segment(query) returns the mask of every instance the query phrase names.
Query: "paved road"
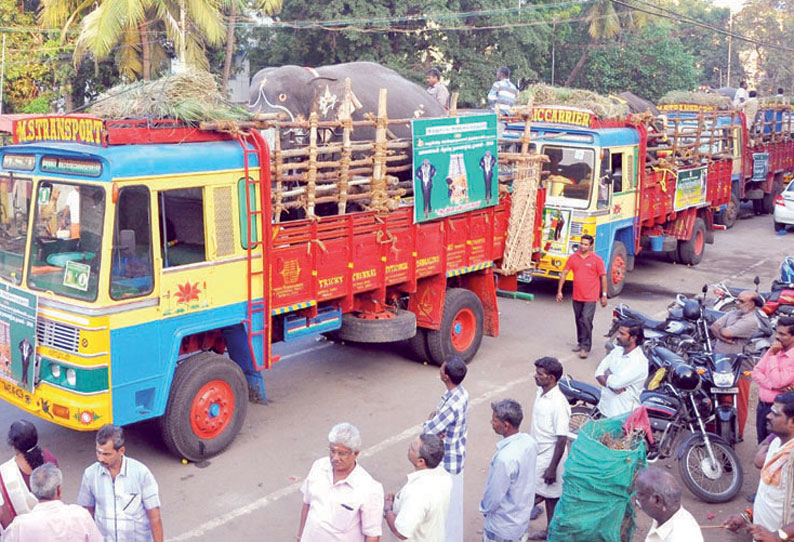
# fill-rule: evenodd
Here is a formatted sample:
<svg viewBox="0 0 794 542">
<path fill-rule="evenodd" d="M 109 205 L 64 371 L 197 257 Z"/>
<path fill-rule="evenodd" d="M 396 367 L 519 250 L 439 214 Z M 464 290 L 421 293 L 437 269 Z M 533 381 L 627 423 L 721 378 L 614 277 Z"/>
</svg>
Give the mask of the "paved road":
<svg viewBox="0 0 794 542">
<path fill-rule="evenodd" d="M 360 427 L 365 444 L 359 460 L 390 492 L 398 490 L 411 468 L 406 456 L 408 444 L 443 391 L 436 368 L 407 360 L 405 346 L 349 346 L 309 340 L 292 347 L 277 366 L 267 374 L 268 402 L 264 405 L 251 405 L 243 431 L 229 450 L 202 467 L 182 464 L 161 445 L 154 422 L 128 428 L 128 454 L 147 463 L 160 483 L 166 537 L 170 540 L 209 541 L 222 539 L 240 541 L 294 541 L 301 502 L 298 489 L 313 460 L 327 453 L 327 432 L 334 423 L 347 420 Z M 553 302 L 554 284 L 537 281 L 527 288 L 536 294 L 535 302 L 500 300 L 501 338 L 486 338 L 465 382 L 472 401 L 465 487 L 466 541 L 479 540 L 480 518 L 477 505 L 497 436 L 490 430 L 490 401 L 511 396 L 525 405 L 527 420 L 535 392 L 532 361 L 543 355 L 558 355 L 569 373 L 589 380 L 599 360 L 599 349 L 587 360 L 575 359 L 570 351 L 574 338 L 569 296 L 561 305 Z M 784 253 L 792 254 L 793 235 L 775 236 L 770 216 L 739 221 L 732 231 L 717 233 L 716 244 L 708 246 L 704 260 L 696 267 L 677 266 L 655 258 L 639 259 L 620 300 L 648 313 L 661 313 L 677 291 L 695 295 L 704 284 L 727 278 L 733 285 L 750 284 L 757 273 L 766 286 L 777 273 L 777 264 Z M 93 434 L 77 433 L 38 421 L 42 443 L 56 453 L 65 472 L 65 501 L 74 502 L 83 468 L 93 461 Z M 744 494 L 754 491 L 759 475 L 750 463 L 755 431 L 750 422 L 745 441 L 737 447 L 747 470 L 742 496 L 724 505 L 706 505 L 685 492 L 685 505 L 703 525 L 716 523 L 727 514 L 745 509 Z M 596 317 L 596 335 L 606 332 L 612 310 L 598 309 Z M 703 532 L 707 541 L 741 540 L 737 537 L 716 529 Z M 1 426 L 22 415 L 15 409 L 0 404 Z M 642 540 L 650 522 L 639 513 L 640 528 L 635 540 Z M 546 525 L 543 515 L 536 526 Z"/>
</svg>

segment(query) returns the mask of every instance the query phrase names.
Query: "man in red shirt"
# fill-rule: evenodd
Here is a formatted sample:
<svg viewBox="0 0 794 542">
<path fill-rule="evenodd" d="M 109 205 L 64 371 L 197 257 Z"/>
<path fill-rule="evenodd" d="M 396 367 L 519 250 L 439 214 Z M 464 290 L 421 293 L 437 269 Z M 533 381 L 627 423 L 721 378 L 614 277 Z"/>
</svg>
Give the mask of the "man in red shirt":
<svg viewBox="0 0 794 542">
<path fill-rule="evenodd" d="M 594 239 L 589 235 L 582 235 L 578 252 L 570 256 L 560 276 L 556 298 L 557 302 L 562 302 L 563 298 L 562 289 L 569 271 L 573 271 L 573 304 L 577 333 L 577 347 L 572 350 L 578 352 L 580 358 L 586 358 L 592 346 L 592 337 L 593 319 L 595 312 L 596 302 L 600 300 L 602 307 L 607 307 L 607 295 L 606 272 L 604 261 L 592 251 Z"/>
</svg>

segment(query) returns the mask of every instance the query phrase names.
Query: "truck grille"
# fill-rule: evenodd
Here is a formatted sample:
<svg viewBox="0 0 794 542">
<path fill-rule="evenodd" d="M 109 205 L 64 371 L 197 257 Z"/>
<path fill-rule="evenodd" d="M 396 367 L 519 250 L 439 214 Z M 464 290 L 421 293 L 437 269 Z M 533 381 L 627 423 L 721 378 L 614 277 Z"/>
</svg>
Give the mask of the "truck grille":
<svg viewBox="0 0 794 542">
<path fill-rule="evenodd" d="M 70 352 L 77 353 L 79 349 L 80 335 L 80 329 L 58 322 L 38 317 L 36 329 L 37 341 L 39 345 Z"/>
<path fill-rule="evenodd" d="M 583 225 L 585 225 L 581 222 L 572 222 L 570 226 L 570 235 L 573 237 L 578 237 L 582 235 L 583 229 Z"/>
</svg>

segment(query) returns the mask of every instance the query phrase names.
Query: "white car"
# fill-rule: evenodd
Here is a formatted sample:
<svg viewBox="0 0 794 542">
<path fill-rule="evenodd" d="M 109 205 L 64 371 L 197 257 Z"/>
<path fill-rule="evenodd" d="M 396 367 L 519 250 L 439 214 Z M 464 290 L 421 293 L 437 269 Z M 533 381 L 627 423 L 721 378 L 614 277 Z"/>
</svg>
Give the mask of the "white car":
<svg viewBox="0 0 794 542">
<path fill-rule="evenodd" d="M 774 205 L 774 226 L 776 231 L 782 231 L 789 225 L 794 225 L 794 180 L 787 185 L 787 187 L 775 198 Z"/>
</svg>

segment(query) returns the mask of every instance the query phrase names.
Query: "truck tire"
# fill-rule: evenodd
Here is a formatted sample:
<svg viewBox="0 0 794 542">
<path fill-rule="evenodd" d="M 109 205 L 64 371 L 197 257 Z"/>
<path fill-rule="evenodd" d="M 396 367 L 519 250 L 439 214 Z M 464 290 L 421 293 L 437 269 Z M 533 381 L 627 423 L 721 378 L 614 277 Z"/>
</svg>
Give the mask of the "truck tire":
<svg viewBox="0 0 794 542">
<path fill-rule="evenodd" d="M 366 343 L 386 343 L 409 339 L 416 334 L 416 315 L 410 311 L 399 309 L 395 312 L 390 312 L 391 317 L 378 319 L 361 318 L 351 313 L 343 314 L 341 328 L 334 333 L 334 338 L 346 341 Z"/>
<path fill-rule="evenodd" d="M 440 330 L 427 330 L 427 345 L 431 359 L 438 367 L 449 357 L 455 355 L 467 363 L 473 358 L 479 348 L 483 334 L 484 313 L 482 305 L 478 297 L 472 292 L 466 289 L 458 288 L 447 289 Z"/>
<path fill-rule="evenodd" d="M 431 356 L 427 344 L 427 328 L 417 327 L 415 337 L 410 338 L 408 342 L 412 353 L 415 360 L 421 362 L 432 362 Z"/>
<path fill-rule="evenodd" d="M 607 270 L 607 294 L 609 298 L 617 297 L 622 291 L 625 283 L 625 279 L 627 271 L 627 260 L 628 262 L 627 250 L 623 242 L 616 241 L 613 246 L 608 269 Z"/>
<path fill-rule="evenodd" d="M 678 253 L 680 262 L 684 264 L 697 265 L 702 259 L 705 248 L 706 232 L 705 224 L 702 218 L 698 217 L 695 220 L 691 238 L 686 241 L 679 241 L 678 246 Z"/>
<path fill-rule="evenodd" d="M 740 207 L 740 203 L 738 197 L 732 193 L 730 200 L 727 204 L 726 209 L 720 212 L 717 216 L 715 221 L 719 224 L 725 226 L 726 230 L 732 228 L 735 224 L 737 220 Z"/>
<path fill-rule="evenodd" d="M 210 352 L 203 352 L 186 359 L 176 369 L 165 413 L 160 420 L 162 438 L 169 449 L 180 457 L 193 461 L 200 461 L 219 454 L 234 440 L 244 423 L 248 404 L 248 386 L 241 368 L 229 358 Z"/>
<path fill-rule="evenodd" d="M 776 180 L 773 184 L 772 188 L 770 193 L 764 194 L 763 200 L 763 212 L 766 214 L 774 214 L 774 202 L 777 195 L 781 194 L 783 190 L 782 182 Z"/>
</svg>

